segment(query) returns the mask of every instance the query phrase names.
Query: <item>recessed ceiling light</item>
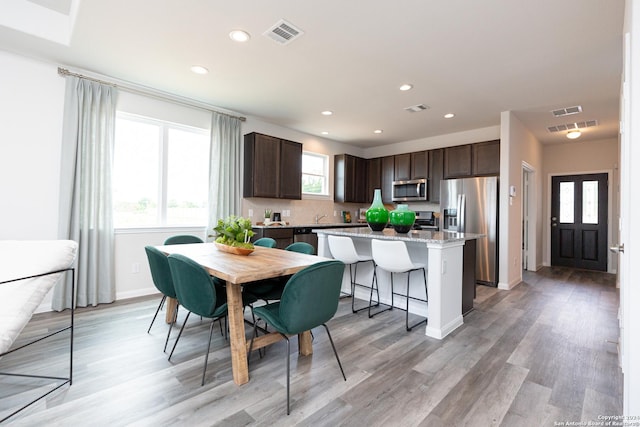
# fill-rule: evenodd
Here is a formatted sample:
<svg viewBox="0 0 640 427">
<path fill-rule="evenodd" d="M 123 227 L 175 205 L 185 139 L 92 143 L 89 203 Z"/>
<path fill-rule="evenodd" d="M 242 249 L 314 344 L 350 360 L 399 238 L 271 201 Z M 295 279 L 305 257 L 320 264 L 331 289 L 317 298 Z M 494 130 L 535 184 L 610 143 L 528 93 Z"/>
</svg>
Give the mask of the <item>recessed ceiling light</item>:
<svg viewBox="0 0 640 427">
<path fill-rule="evenodd" d="M 570 139 L 576 139 L 580 137 L 581 136 L 581 132 L 578 130 L 574 130 L 567 133 L 566 137 Z"/>
<path fill-rule="evenodd" d="M 327 135 L 330 133 L 327 131 L 322 131 L 321 134 L 323 135 Z"/>
<path fill-rule="evenodd" d="M 452 118 L 456 115 L 452 113 L 448 113 L 444 115 L 444 118 Z"/>
<path fill-rule="evenodd" d="M 203 75 L 208 73 L 209 71 L 208 69 L 202 66 L 196 65 L 195 65 L 191 67 L 191 71 L 197 74 L 199 74 Z"/>
<path fill-rule="evenodd" d="M 381 129 L 378 129 L 374 130 L 374 132 L 375 134 L 379 134 L 383 133 L 383 130 Z"/>
<path fill-rule="evenodd" d="M 242 30 L 234 30 L 229 33 L 229 37 L 234 41 L 239 42 L 245 42 L 249 40 L 251 35 L 247 32 Z"/>
<path fill-rule="evenodd" d="M 333 114 L 333 112 L 329 110 L 326 110 L 321 112 L 322 115 L 329 116 Z"/>
<path fill-rule="evenodd" d="M 411 84 L 404 84 L 399 87 L 399 89 L 402 91 L 407 91 L 413 88 L 413 85 Z"/>
</svg>

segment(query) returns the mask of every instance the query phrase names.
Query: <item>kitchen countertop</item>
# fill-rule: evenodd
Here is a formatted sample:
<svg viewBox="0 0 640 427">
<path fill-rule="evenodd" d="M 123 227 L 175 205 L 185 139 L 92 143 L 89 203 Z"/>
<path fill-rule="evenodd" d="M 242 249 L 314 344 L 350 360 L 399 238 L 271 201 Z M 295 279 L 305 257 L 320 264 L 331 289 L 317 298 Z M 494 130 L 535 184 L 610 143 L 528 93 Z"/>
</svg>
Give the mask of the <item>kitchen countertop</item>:
<svg viewBox="0 0 640 427">
<path fill-rule="evenodd" d="M 271 229 L 274 228 L 311 228 L 315 229 L 338 228 L 368 227 L 366 223 L 322 223 L 318 224 L 309 223 L 305 224 L 299 224 L 275 225 L 252 225 L 253 228 Z"/>
<path fill-rule="evenodd" d="M 391 240 L 398 240 L 410 242 L 427 243 L 447 243 L 477 239 L 485 236 L 481 234 L 467 233 L 463 233 L 444 231 L 413 230 L 408 233 L 398 233 L 391 228 L 386 228 L 382 231 L 372 231 L 369 227 L 350 230 L 346 230 L 339 228 L 327 229 L 314 227 L 313 231 L 322 234 L 341 235 L 351 237 Z"/>
</svg>

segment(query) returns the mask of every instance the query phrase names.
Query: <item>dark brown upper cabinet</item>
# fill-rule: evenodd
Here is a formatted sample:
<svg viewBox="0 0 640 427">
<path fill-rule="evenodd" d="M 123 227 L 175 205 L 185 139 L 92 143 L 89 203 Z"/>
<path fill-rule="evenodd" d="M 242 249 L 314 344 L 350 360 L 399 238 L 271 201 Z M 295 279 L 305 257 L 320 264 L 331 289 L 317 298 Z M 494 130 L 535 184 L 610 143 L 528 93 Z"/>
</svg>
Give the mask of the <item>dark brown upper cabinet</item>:
<svg viewBox="0 0 640 427">
<path fill-rule="evenodd" d="M 302 189 L 302 144 L 296 142 L 285 140 L 281 140 L 280 153 L 280 157 L 281 161 L 279 170 L 280 172 L 279 182 L 280 188 L 279 193 L 279 197 L 285 199 L 301 199 Z"/>
<path fill-rule="evenodd" d="M 474 176 L 486 176 L 499 175 L 500 171 L 500 140 L 493 140 L 495 141 L 490 141 L 472 144 L 472 155 L 473 163 L 472 172 Z"/>
<path fill-rule="evenodd" d="M 334 155 L 334 201 L 339 202 L 344 202 L 365 203 L 369 199 L 367 195 L 368 185 L 367 160 L 359 157 L 346 154 Z"/>
<path fill-rule="evenodd" d="M 429 151 L 428 188 L 428 201 L 436 203 L 440 203 L 440 184 L 444 176 L 444 149 L 434 149 Z"/>
<path fill-rule="evenodd" d="M 411 175 L 411 156 L 410 153 L 394 155 L 394 180 L 397 181 L 405 180 L 409 180 Z"/>
<path fill-rule="evenodd" d="M 373 194 L 375 189 L 380 189 L 382 184 L 382 159 L 380 158 L 367 159 L 367 174 L 368 176 L 367 183 L 366 202 L 373 202 Z"/>
<path fill-rule="evenodd" d="M 471 144 L 456 146 L 444 148 L 444 178 L 447 179 L 453 178 L 472 177 L 472 148 Z"/>
<path fill-rule="evenodd" d="M 428 151 L 421 151 L 417 152 L 395 155 L 394 158 L 394 180 L 397 181 L 420 179 L 427 178 L 428 172 Z"/>
<path fill-rule="evenodd" d="M 244 180 L 243 197 L 281 198 L 286 199 L 301 199 L 302 161 L 302 144 L 254 132 L 244 136 Z"/>
<path fill-rule="evenodd" d="M 381 190 L 383 202 L 388 203 L 392 203 L 393 189 L 394 173 L 395 156 L 386 156 L 381 158 L 381 186 Z M 370 196 L 373 197 L 373 194 Z"/>
<path fill-rule="evenodd" d="M 421 179 L 428 178 L 428 162 L 429 164 L 428 155 L 428 151 L 420 151 L 411 153 L 411 179 Z"/>
</svg>

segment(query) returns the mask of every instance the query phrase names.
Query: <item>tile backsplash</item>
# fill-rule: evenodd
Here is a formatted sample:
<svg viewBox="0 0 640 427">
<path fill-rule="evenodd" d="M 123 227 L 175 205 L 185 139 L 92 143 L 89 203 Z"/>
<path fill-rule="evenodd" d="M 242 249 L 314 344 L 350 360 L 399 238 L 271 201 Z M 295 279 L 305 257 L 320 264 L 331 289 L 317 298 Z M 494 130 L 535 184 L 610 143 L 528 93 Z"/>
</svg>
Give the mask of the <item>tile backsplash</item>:
<svg viewBox="0 0 640 427">
<path fill-rule="evenodd" d="M 294 225 L 301 224 L 313 224 L 315 220 L 315 215 L 327 215 L 320 220 L 320 223 L 339 223 L 343 222 L 342 211 L 349 211 L 353 222 L 358 221 L 358 211 L 360 208 L 365 209 L 369 207 L 370 203 L 357 204 L 355 203 L 336 203 L 332 200 L 316 199 L 291 200 L 281 199 L 255 198 L 244 198 L 242 201 L 242 216 L 249 218 L 255 223 L 264 221 L 264 212 L 266 208 L 273 212 L 279 212 L 282 220 Z M 438 211 L 440 207 L 436 204 L 420 203 L 422 204 L 410 205 L 410 209 L 417 210 L 429 210 Z M 387 209 L 393 209 L 394 204 L 390 204 Z"/>
</svg>

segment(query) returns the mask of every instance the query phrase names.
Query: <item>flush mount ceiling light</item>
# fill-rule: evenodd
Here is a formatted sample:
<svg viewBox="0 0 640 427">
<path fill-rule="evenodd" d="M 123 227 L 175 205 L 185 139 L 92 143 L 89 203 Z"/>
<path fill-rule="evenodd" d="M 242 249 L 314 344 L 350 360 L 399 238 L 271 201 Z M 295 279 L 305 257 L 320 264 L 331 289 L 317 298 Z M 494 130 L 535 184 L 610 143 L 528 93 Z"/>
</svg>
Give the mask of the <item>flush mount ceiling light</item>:
<svg viewBox="0 0 640 427">
<path fill-rule="evenodd" d="M 248 41 L 250 38 L 250 34 L 247 32 L 243 30 L 234 30 L 229 33 L 229 37 L 234 41 L 242 43 Z"/>
<path fill-rule="evenodd" d="M 321 134 L 323 135 L 327 135 L 330 133 L 327 131 L 322 131 Z"/>
<path fill-rule="evenodd" d="M 567 138 L 572 139 L 576 139 L 580 137 L 581 136 L 581 132 L 578 130 L 573 130 L 569 132 L 568 132 L 566 136 Z"/>
<path fill-rule="evenodd" d="M 196 65 L 195 65 L 190 68 L 193 73 L 199 74 L 203 75 L 208 73 L 209 71 L 208 69 L 202 66 Z"/>
<path fill-rule="evenodd" d="M 382 134 L 383 132 L 383 130 L 381 129 L 378 129 L 374 130 L 374 133 L 377 134 Z"/>
<path fill-rule="evenodd" d="M 326 110 L 321 112 L 322 115 L 329 116 L 333 114 L 333 112 L 329 110 Z"/>
<path fill-rule="evenodd" d="M 399 90 L 403 91 L 407 91 L 413 88 L 413 85 L 411 84 L 402 84 L 399 88 Z"/>
<path fill-rule="evenodd" d="M 444 115 L 444 118 L 448 118 L 447 119 L 455 117 L 455 114 L 452 113 L 448 113 Z"/>
</svg>

